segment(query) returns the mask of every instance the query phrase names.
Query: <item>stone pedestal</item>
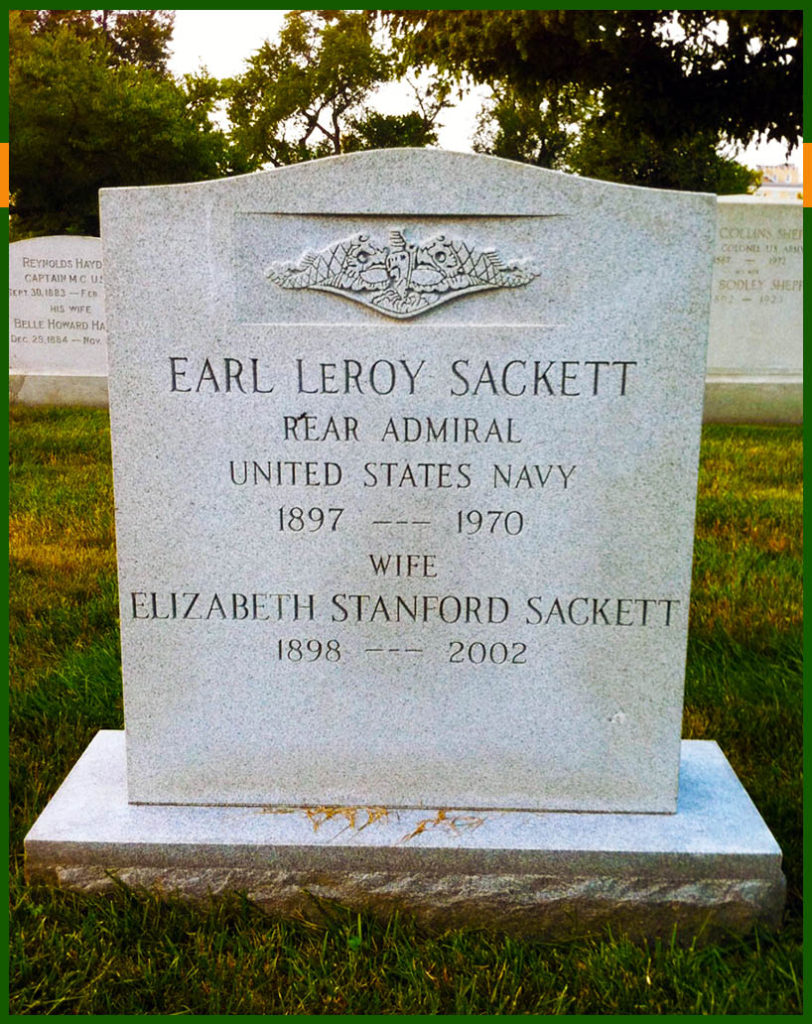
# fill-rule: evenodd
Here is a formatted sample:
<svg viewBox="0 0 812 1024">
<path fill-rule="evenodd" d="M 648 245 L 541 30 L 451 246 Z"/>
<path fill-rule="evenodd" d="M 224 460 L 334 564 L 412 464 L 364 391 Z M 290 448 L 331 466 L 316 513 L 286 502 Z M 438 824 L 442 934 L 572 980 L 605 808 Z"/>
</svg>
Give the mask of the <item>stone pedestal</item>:
<svg viewBox="0 0 812 1024">
<path fill-rule="evenodd" d="M 60 375 L 38 374 L 11 374 L 9 378 L 9 404 L 81 406 L 104 408 L 108 407 L 108 380 L 106 375 L 85 376 L 64 374 Z"/>
<path fill-rule="evenodd" d="M 765 373 L 758 375 L 710 373 L 706 379 L 703 418 L 706 423 L 736 423 L 799 424 L 803 423 L 803 378 L 800 372 L 796 374 Z"/>
<path fill-rule="evenodd" d="M 756 922 L 778 925 L 786 891 L 780 849 L 715 742 L 682 741 L 677 814 L 533 812 L 450 809 L 137 805 L 127 803 L 124 732 L 102 731 L 96 736 L 25 839 L 27 879 L 87 892 L 111 890 L 117 882 L 197 899 L 228 891 L 241 891 L 271 912 L 316 914 L 320 898 L 383 914 L 399 909 L 435 928 L 474 925 L 554 938 L 585 934 L 607 923 L 632 935 L 669 938 L 676 925 L 680 937 L 709 936 L 722 929 L 747 930 Z"/>
</svg>

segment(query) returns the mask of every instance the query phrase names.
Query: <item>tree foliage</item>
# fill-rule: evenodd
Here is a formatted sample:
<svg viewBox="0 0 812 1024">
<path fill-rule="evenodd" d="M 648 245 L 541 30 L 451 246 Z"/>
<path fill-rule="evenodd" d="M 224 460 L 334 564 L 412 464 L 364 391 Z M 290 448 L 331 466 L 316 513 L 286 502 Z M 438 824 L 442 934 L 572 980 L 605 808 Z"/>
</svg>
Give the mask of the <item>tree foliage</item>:
<svg viewBox="0 0 812 1024">
<path fill-rule="evenodd" d="M 134 41 L 134 20 L 107 18 L 122 42 L 118 50 L 108 41 L 104 26 L 75 12 L 44 12 L 49 18 L 29 18 L 42 12 L 10 12 L 9 108 L 12 229 L 15 237 L 47 233 L 98 234 L 98 189 L 105 187 L 169 183 L 213 177 L 223 173 L 228 163 L 225 138 L 213 129 L 209 119 L 216 96 L 211 80 L 198 76 L 181 85 L 152 64 L 162 62 L 157 50 Z"/>
<path fill-rule="evenodd" d="M 93 43 L 96 51 L 112 66 L 131 64 L 151 69 L 166 76 L 169 50 L 174 24 L 174 12 L 160 10 L 102 11 L 84 10 L 33 10 L 19 12 L 21 24 L 27 27 L 32 36 L 47 36 L 67 27 L 76 37 Z"/>
<path fill-rule="evenodd" d="M 489 82 L 494 96 L 480 120 L 476 150 L 596 177 L 669 187 L 745 191 L 753 177 L 719 149 L 726 140 L 748 141 L 754 133 L 793 144 L 799 136 L 802 25 L 799 11 L 290 11 L 278 40 L 264 42 L 248 60 L 243 74 L 221 83 L 202 70 L 177 82 L 167 68 L 174 16 L 172 11 L 31 10 L 10 12 L 9 91 L 12 235 L 98 231 L 98 188 L 197 180 L 363 149 L 437 144 L 437 117 L 448 104 L 453 82 Z M 376 90 L 385 83 L 406 80 L 419 67 L 430 84 L 414 90 L 413 108 L 404 114 L 382 115 L 372 105 Z M 231 124 L 227 137 L 213 122 L 216 108 L 224 101 Z"/>
<path fill-rule="evenodd" d="M 784 141 L 789 149 L 799 141 L 802 129 L 802 11 L 625 10 L 621 11 L 567 10 L 516 11 L 460 10 L 397 10 L 383 12 L 383 19 L 400 37 L 407 59 L 418 64 L 433 64 L 483 83 L 503 83 L 522 95 L 552 96 L 568 84 L 598 96 L 608 116 L 620 118 L 630 131 L 661 140 L 685 138 L 709 132 L 747 144 L 753 135 Z"/>
<path fill-rule="evenodd" d="M 491 99 L 485 103 L 479 115 L 473 145 L 475 151 L 555 169 L 571 169 L 570 158 L 576 138 L 577 124 L 585 121 L 590 115 L 593 105 L 588 94 L 576 86 L 565 86 L 547 96 L 517 92 L 514 88 L 500 83 L 494 87 Z"/>
<path fill-rule="evenodd" d="M 760 183 L 760 174 L 742 165 L 726 152 L 717 133 L 707 131 L 678 138 L 661 138 L 629 129 L 618 116 L 607 115 L 596 97 L 575 86 L 565 86 L 552 96 L 541 98 L 498 85 L 480 115 L 473 148 L 477 151 L 595 178 L 654 187 L 713 192 L 720 194 L 745 194 Z"/>
<path fill-rule="evenodd" d="M 377 87 L 397 76 L 398 68 L 391 56 L 374 40 L 372 27 L 363 12 L 339 11 L 290 11 L 277 42 L 266 41 L 248 60 L 245 73 L 225 83 L 232 142 L 245 165 L 253 170 L 267 163 L 277 166 L 354 150 L 385 146 L 424 145 L 436 140 L 434 122 L 447 94 L 441 95 L 431 107 L 425 102 L 405 115 L 382 115 L 372 110 L 369 103 Z"/>
<path fill-rule="evenodd" d="M 586 124 L 576 140 L 569 155 L 567 169 L 587 177 L 653 187 L 728 194 L 747 194 L 761 182 L 761 174 L 744 166 L 727 153 L 717 134 L 708 131 L 666 141 L 640 132 L 630 132 L 621 124 L 608 124 L 605 118 L 598 118 Z"/>
<path fill-rule="evenodd" d="M 350 119 L 341 144 L 341 152 L 350 152 L 362 150 L 410 147 L 420 148 L 437 144 L 437 130 L 432 120 L 416 110 L 400 115 L 395 114 L 385 115 L 373 110 L 359 117 Z"/>
</svg>

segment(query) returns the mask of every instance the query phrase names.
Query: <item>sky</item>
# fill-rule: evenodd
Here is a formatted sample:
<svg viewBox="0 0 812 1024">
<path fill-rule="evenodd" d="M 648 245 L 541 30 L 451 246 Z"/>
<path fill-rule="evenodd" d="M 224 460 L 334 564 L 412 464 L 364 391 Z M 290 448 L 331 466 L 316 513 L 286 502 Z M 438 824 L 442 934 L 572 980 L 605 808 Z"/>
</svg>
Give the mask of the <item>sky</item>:
<svg viewBox="0 0 812 1024">
<path fill-rule="evenodd" d="M 170 69 L 176 75 L 193 72 L 203 65 L 218 79 L 239 74 L 248 56 L 258 48 L 265 39 L 275 37 L 282 24 L 285 10 L 176 10 Z M 443 112 L 439 120 L 444 125 L 438 136 L 441 148 L 470 152 L 476 117 L 486 90 L 481 89 L 465 99 L 457 108 Z M 786 162 L 785 148 L 779 142 L 748 146 L 736 157 L 749 166 L 779 164 Z M 401 87 L 390 85 L 382 88 L 377 95 L 376 107 L 383 113 L 403 113 L 411 107 L 408 92 Z M 799 147 L 790 158 L 790 163 L 801 164 L 801 152 Z"/>
</svg>

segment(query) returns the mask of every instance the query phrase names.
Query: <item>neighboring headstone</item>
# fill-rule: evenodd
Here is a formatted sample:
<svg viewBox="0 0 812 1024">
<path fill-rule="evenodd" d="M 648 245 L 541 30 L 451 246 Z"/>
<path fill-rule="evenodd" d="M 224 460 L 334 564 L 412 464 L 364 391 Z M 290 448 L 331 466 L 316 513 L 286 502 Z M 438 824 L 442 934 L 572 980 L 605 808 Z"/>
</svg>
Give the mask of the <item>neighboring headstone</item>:
<svg viewBox="0 0 812 1024">
<path fill-rule="evenodd" d="M 75 236 L 45 236 L 14 242 L 9 247 L 9 367 L 11 400 L 27 404 L 72 404 L 107 405 L 107 336 L 101 240 L 95 237 Z"/>
<path fill-rule="evenodd" d="M 715 208 L 714 197 L 623 187 L 477 156 L 401 149 L 334 159 L 213 183 L 103 192 L 101 205 L 112 344 L 110 390 L 114 448 L 129 810 L 124 802 L 121 743 L 100 740 L 73 774 L 90 805 L 62 797 L 27 838 L 30 875 L 58 872 L 44 840 L 50 829 L 71 839 L 85 867 L 69 877 L 99 885 L 97 848 L 114 869 L 157 868 L 162 885 L 190 893 L 249 881 L 267 904 L 287 908 L 291 891 L 322 878 L 322 893 L 387 906 L 394 888 L 413 910 L 438 899 L 436 920 L 460 900 L 483 915 L 490 899 L 508 924 L 519 903 L 536 909 L 539 930 L 556 930 L 551 906 L 569 886 L 568 912 L 589 922 L 607 918 L 623 890 L 644 931 L 673 925 L 662 894 L 692 920 L 774 919 L 781 895 L 780 852 L 753 808 L 738 853 L 713 821 L 719 804 L 752 807 L 722 759 L 679 744 Z M 347 819 L 349 835 L 302 843 L 302 825 L 327 804 Z M 243 833 L 247 805 L 264 810 L 263 827 Z M 596 877 L 575 886 L 572 864 Z M 293 820 L 269 811 L 299 806 Z"/>
<path fill-rule="evenodd" d="M 719 200 L 705 403 L 706 421 L 738 422 L 801 423 L 803 416 L 803 207 L 795 203 L 766 203 L 751 197 L 730 196 Z"/>
</svg>

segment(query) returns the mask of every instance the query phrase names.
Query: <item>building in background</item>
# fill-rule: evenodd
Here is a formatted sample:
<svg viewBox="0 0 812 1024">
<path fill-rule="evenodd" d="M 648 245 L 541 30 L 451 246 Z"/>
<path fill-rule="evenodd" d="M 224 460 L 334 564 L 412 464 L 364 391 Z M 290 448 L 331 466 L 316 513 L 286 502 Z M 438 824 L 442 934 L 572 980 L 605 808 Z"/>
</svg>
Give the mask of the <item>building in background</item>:
<svg viewBox="0 0 812 1024">
<path fill-rule="evenodd" d="M 802 202 L 803 196 L 802 170 L 798 165 L 788 163 L 773 165 L 757 165 L 757 169 L 762 172 L 762 182 L 758 189 L 754 192 L 754 196 L 767 200 L 777 200 L 782 202 L 793 201 Z"/>
</svg>

